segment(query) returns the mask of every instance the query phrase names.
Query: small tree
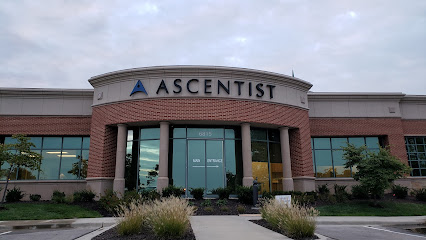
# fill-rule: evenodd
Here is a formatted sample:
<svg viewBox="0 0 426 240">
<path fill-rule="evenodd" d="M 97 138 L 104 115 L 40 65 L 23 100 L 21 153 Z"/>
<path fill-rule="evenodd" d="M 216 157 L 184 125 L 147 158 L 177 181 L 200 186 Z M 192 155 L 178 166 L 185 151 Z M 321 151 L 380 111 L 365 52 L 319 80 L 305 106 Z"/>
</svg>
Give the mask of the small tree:
<svg viewBox="0 0 426 240">
<path fill-rule="evenodd" d="M 35 146 L 31 141 L 30 143 L 30 138 L 25 136 L 25 135 L 19 134 L 11 136 L 18 141 L 13 144 L 0 144 L 0 164 L 9 163 L 9 169 L 4 169 L 0 172 L 1 176 L 6 176 L 6 184 L 4 190 L 2 199 L 1 204 L 3 204 L 5 199 L 7 189 L 10 177 L 12 173 L 19 168 L 27 168 L 32 170 L 36 170 L 40 168 L 40 163 L 42 158 L 40 154 L 35 152 L 31 151 L 31 147 Z"/>
<path fill-rule="evenodd" d="M 410 171 L 410 168 L 404 164 L 396 157 L 391 154 L 388 148 L 384 148 L 380 147 L 379 152 L 375 152 L 367 151 L 366 145 L 359 147 L 348 143 L 347 147 L 343 147 L 344 152 L 343 157 L 347 161 L 344 167 L 356 167 L 358 170 L 353 176 L 356 181 L 359 181 L 361 186 L 373 197 L 375 206 L 378 206 L 377 201 L 378 197 L 383 195 L 385 190 L 390 187 L 394 180 L 401 178 Z"/>
</svg>

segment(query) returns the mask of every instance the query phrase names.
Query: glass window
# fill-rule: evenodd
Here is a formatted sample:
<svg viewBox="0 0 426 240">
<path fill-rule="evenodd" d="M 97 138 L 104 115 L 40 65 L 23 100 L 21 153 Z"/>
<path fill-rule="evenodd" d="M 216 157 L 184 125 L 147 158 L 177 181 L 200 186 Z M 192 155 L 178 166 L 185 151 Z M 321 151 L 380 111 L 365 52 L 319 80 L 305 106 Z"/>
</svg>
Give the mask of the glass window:
<svg viewBox="0 0 426 240">
<path fill-rule="evenodd" d="M 140 139 L 159 139 L 160 137 L 160 128 L 144 128 L 140 130 L 142 131 L 141 132 Z"/>
<path fill-rule="evenodd" d="M 233 129 L 225 129 L 225 138 L 229 138 L 234 139 L 235 137 L 235 130 Z"/>
<path fill-rule="evenodd" d="M 173 131 L 173 138 L 186 138 L 186 128 L 174 128 Z"/>
<path fill-rule="evenodd" d="M 83 149 L 89 149 L 90 147 L 90 137 L 83 137 L 83 146 L 82 144 Z"/>
<path fill-rule="evenodd" d="M 314 148 L 317 149 L 331 149 L 330 142 L 330 138 L 314 138 Z"/>
<path fill-rule="evenodd" d="M 333 169 L 332 160 L 331 150 L 314 150 L 316 167 L 316 177 L 322 178 L 327 177 L 334 177 Z"/>
<path fill-rule="evenodd" d="M 253 178 L 259 182 L 260 186 L 259 192 L 262 193 L 263 191 L 270 192 L 269 179 L 269 175 L 268 162 L 254 162 L 253 160 L 252 165 L 252 170 Z"/>
<path fill-rule="evenodd" d="M 237 180 L 237 157 L 236 144 L 236 140 L 225 140 L 225 158 L 226 164 L 225 162 L 226 170 L 226 186 L 232 188 L 230 189 L 235 189 L 235 186 L 238 185 Z"/>
<path fill-rule="evenodd" d="M 425 137 L 405 137 L 406 146 L 408 159 L 409 160 L 409 164 L 413 169 L 411 175 L 414 176 L 426 176 L 426 165 L 424 160 L 426 160 L 426 150 Z M 417 160 L 423 160 L 419 162 Z"/>
<path fill-rule="evenodd" d="M 338 177 L 351 177 L 351 169 L 349 168 L 345 168 L 344 166 L 347 160 L 343 159 L 343 150 L 333 150 L 332 153 L 334 168 L 335 176 Z"/>
<path fill-rule="evenodd" d="M 342 147 L 346 147 L 348 142 L 347 138 L 331 138 L 332 145 L 332 149 L 341 149 Z"/>
<path fill-rule="evenodd" d="M 363 137 L 351 137 L 353 138 L 349 138 L 349 143 L 353 144 L 357 147 L 361 147 L 361 146 L 365 145 L 365 141 Z"/>
<path fill-rule="evenodd" d="M 1 166 L 0 170 L 8 170 L 10 167 L 10 165 L 6 162 L 4 162 Z M 15 169 L 11 174 L 9 180 L 16 180 L 17 176 L 17 170 Z M 6 177 L 8 176 L 2 176 L 0 179 L 1 180 L 6 180 Z"/>
<path fill-rule="evenodd" d="M 222 138 L 223 140 L 224 136 L 224 129 L 222 128 L 188 128 L 187 130 L 188 138 Z"/>
<path fill-rule="evenodd" d="M 34 170 L 33 170 L 26 168 L 23 167 L 18 169 L 18 174 L 17 179 L 20 180 L 34 180 L 38 179 L 38 169 Z M 40 154 L 40 150 L 32 150 L 35 152 Z"/>
<path fill-rule="evenodd" d="M 254 140 L 267 140 L 267 133 L 266 129 L 251 129 L 250 131 L 251 137 L 252 142 Z"/>
<path fill-rule="evenodd" d="M 89 150 L 82 150 L 82 157 L 80 167 L 80 174 L 79 178 L 81 179 L 85 179 L 87 176 L 88 165 L 89 157 Z"/>
<path fill-rule="evenodd" d="M 31 149 L 41 149 L 42 143 L 42 137 L 30 137 L 30 142 L 32 142 L 35 146 L 36 147 L 31 147 Z"/>
<path fill-rule="evenodd" d="M 58 149 L 60 150 L 62 146 L 62 137 L 44 137 L 43 142 L 43 149 Z"/>
<path fill-rule="evenodd" d="M 271 129 L 269 129 L 268 132 L 268 139 L 271 141 L 279 142 L 280 140 L 280 135 L 279 130 Z"/>
<path fill-rule="evenodd" d="M 42 151 L 42 155 L 43 159 L 42 159 L 40 172 L 39 176 L 39 180 L 58 179 L 60 162 L 61 151 L 56 149 L 51 149 L 53 150 L 44 150 Z"/>
<path fill-rule="evenodd" d="M 63 149 L 81 149 L 82 139 L 81 137 L 64 137 L 63 140 Z"/>
<path fill-rule="evenodd" d="M 60 170 L 59 179 L 63 180 L 68 179 L 78 179 L 80 174 L 80 160 L 82 156 L 81 155 L 81 150 L 73 150 L 69 149 L 71 150 L 64 150 L 62 151 L 61 160 L 61 165 Z M 65 146 L 65 141 L 64 144 Z"/>
<path fill-rule="evenodd" d="M 173 142 L 173 154 L 172 171 L 173 185 L 179 187 L 185 188 L 186 164 L 186 139 L 174 139 Z"/>
<path fill-rule="evenodd" d="M 268 152 L 267 143 L 265 142 L 252 142 L 251 145 L 252 157 L 252 161 L 255 162 L 268 162 Z"/>
<path fill-rule="evenodd" d="M 132 141 L 133 139 L 133 130 L 129 129 L 127 135 L 127 141 Z"/>
<path fill-rule="evenodd" d="M 140 188 L 145 189 L 155 189 L 157 184 L 158 173 L 159 167 L 159 154 L 160 140 L 147 140 L 145 141 L 140 141 L 140 152 L 139 175 L 139 180 Z"/>
<path fill-rule="evenodd" d="M 5 137 L 4 145 L 5 144 L 13 144 L 17 143 L 17 140 L 11 137 Z"/>
<path fill-rule="evenodd" d="M 375 148 L 379 148 L 379 142 L 378 137 L 366 137 L 366 145 L 367 147 L 372 149 Z"/>
</svg>

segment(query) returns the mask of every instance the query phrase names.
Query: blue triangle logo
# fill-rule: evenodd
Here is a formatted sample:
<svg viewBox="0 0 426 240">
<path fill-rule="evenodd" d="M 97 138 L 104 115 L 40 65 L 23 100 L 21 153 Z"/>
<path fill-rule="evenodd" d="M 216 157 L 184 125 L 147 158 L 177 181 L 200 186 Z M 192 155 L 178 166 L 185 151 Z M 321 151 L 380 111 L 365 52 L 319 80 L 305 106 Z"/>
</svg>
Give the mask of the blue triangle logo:
<svg viewBox="0 0 426 240">
<path fill-rule="evenodd" d="M 130 95 L 131 97 L 134 93 L 138 92 L 142 92 L 148 95 L 148 94 L 145 89 L 143 85 L 139 79 L 135 86 L 133 90 Z"/>
</svg>

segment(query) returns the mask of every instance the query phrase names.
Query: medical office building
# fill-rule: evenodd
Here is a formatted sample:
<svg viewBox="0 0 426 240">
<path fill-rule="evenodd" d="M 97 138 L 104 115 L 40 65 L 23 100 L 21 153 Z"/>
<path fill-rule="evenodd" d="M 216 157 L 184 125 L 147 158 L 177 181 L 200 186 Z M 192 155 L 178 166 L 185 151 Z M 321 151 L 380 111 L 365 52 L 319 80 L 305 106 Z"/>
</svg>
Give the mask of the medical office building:
<svg viewBox="0 0 426 240">
<path fill-rule="evenodd" d="M 251 186 L 254 178 L 261 183 L 261 191 L 287 190 L 310 191 L 325 183 L 355 185 L 352 175 L 356 169 L 345 169 L 341 148 L 348 142 L 359 146 L 365 144 L 372 151 L 377 151 L 379 146 L 390 146 L 391 153 L 413 169 L 410 176 L 397 182 L 411 188 L 426 187 L 426 96 L 417 96 L 400 93 L 328 93 L 310 92 L 311 84 L 300 79 L 280 74 L 250 69 L 206 66 L 165 66 L 122 70 L 93 77 L 88 80 L 94 89 L 46 89 L 0 88 L 0 143 L 12 143 L 11 135 L 21 133 L 30 136 L 35 146 L 33 150 L 43 155 L 40 172 L 19 168 L 11 177 L 11 185 L 20 187 L 28 195 L 32 193 L 42 194 L 42 199 L 49 199 L 54 189 L 69 193 L 86 188 L 100 194 L 109 188 L 121 193 L 126 189 L 161 189 L 171 184 L 187 189 L 203 187 L 209 195 L 214 188 L 239 185 Z"/>
</svg>

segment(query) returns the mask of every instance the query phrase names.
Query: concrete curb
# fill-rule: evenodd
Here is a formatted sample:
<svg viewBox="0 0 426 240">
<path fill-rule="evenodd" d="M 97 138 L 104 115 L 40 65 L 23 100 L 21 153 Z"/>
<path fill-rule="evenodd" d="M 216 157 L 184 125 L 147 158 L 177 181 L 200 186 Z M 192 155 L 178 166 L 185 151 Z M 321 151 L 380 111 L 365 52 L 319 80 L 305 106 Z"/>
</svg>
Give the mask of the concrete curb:
<svg viewBox="0 0 426 240">
<path fill-rule="evenodd" d="M 426 221 L 426 216 L 410 216 L 388 217 L 371 217 L 361 216 L 359 217 L 344 216 L 340 217 L 317 217 L 317 225 L 411 225 L 424 224 Z"/>
<path fill-rule="evenodd" d="M 93 218 L 71 219 L 65 219 L 43 220 L 32 220 L 10 221 L 0 221 L 0 229 L 5 229 L 9 230 L 16 229 L 37 229 L 60 228 L 70 228 L 93 227 L 108 227 L 117 223 L 117 219 L 112 217 L 110 218 Z"/>
</svg>

